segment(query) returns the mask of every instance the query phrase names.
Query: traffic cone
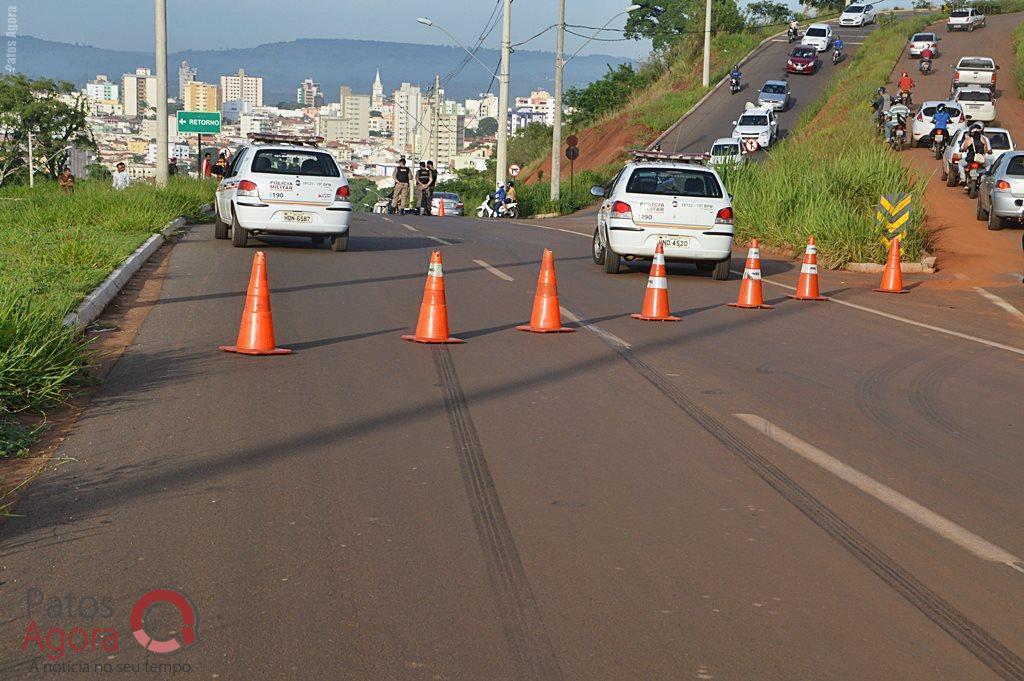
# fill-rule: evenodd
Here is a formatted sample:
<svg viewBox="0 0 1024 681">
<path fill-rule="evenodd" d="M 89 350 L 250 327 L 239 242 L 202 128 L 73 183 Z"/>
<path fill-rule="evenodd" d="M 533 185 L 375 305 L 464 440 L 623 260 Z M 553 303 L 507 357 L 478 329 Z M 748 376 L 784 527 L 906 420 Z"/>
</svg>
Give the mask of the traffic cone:
<svg viewBox="0 0 1024 681">
<path fill-rule="evenodd" d="M 901 294 L 910 292 L 903 288 L 902 280 L 900 239 L 896 236 L 891 242 L 886 265 L 883 274 L 880 287 L 873 290 L 877 292 Z"/>
<path fill-rule="evenodd" d="M 819 291 L 818 274 L 816 255 L 816 246 L 814 237 L 810 235 L 801 266 L 796 294 L 787 297 L 798 300 L 825 301 L 829 299 L 821 296 Z"/>
<path fill-rule="evenodd" d="M 749 248 L 737 303 L 729 303 L 730 307 L 772 309 L 771 305 L 764 304 L 763 299 L 759 250 L 759 240 L 753 239 Z"/>
<path fill-rule="evenodd" d="M 443 196 L 439 202 L 439 206 L 437 215 L 440 217 L 446 217 L 445 208 L 445 202 Z"/>
<path fill-rule="evenodd" d="M 669 315 L 669 307 L 663 243 L 659 241 L 657 245 L 647 286 L 641 313 L 630 315 L 634 318 L 647 321 L 679 321 L 681 318 Z"/>
<path fill-rule="evenodd" d="M 293 353 L 290 349 L 276 348 L 274 334 L 266 269 L 266 258 L 264 252 L 260 251 L 255 253 L 239 331 L 235 346 L 219 346 L 220 351 L 251 355 L 279 355 Z"/>
<path fill-rule="evenodd" d="M 440 251 L 434 250 L 431 256 L 427 277 L 416 330 L 414 335 L 403 335 L 402 339 L 421 343 L 440 344 L 464 343 L 461 339 L 450 337 L 447 316 L 442 260 Z"/>
<path fill-rule="evenodd" d="M 553 253 L 550 249 L 544 249 L 530 325 L 517 326 L 517 330 L 539 333 L 565 333 L 574 332 L 573 328 L 562 328 Z"/>
</svg>

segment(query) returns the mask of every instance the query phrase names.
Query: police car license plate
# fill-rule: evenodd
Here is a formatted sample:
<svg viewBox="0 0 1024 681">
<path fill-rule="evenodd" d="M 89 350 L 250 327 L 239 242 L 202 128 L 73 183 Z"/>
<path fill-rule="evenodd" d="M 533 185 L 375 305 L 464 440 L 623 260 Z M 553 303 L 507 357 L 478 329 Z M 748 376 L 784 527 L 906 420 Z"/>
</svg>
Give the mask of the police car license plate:
<svg viewBox="0 0 1024 681">
<path fill-rule="evenodd" d="M 308 213 L 296 211 L 286 211 L 282 213 L 283 220 L 286 222 L 299 223 L 310 223 L 312 220 L 312 215 Z"/>
<path fill-rule="evenodd" d="M 679 248 L 688 248 L 690 244 L 690 240 L 687 238 L 683 238 L 662 236 L 660 239 L 666 247 Z"/>
</svg>

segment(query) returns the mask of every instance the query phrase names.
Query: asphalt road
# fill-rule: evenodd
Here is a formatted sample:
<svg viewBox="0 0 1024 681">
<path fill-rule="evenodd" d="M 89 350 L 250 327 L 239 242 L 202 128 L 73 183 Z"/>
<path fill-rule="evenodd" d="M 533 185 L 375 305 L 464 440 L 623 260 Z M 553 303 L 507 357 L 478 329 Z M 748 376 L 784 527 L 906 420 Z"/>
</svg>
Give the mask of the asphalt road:
<svg viewBox="0 0 1024 681">
<path fill-rule="evenodd" d="M 199 227 L 173 249 L 161 297 L 60 453 L 69 460 L 34 483 L 0 535 L 0 678 L 46 676 L 37 646 L 24 650 L 30 591 L 109 600 L 113 615 L 90 622 L 122 630 L 120 651 L 69 653 L 62 661 L 188 664 L 193 679 L 1024 679 L 1023 573 L 1013 566 L 1024 553 L 1020 395 L 1024 372 L 1020 325 L 1000 310 L 965 311 L 956 329 L 942 307 L 921 307 L 922 297 L 870 294 L 866 281 L 826 275 L 822 288 L 848 302 L 893 315 L 887 318 L 842 304 L 787 302 L 784 287 L 767 286 L 771 312 L 730 309 L 739 282 L 716 282 L 687 266 L 670 265 L 669 291 L 677 325 L 635 322 L 647 278 L 642 268 L 612 277 L 591 263 L 587 235 L 506 222 L 369 215 L 355 225 L 350 253 L 338 254 L 288 238 L 257 246 L 267 252 L 278 343 L 296 350 L 290 357 L 251 358 L 219 353 L 216 346 L 234 339 L 253 252 L 213 239 L 211 226 Z M 138 596 L 157 586 L 186 592 L 199 612 L 199 641 L 173 656 L 149 655 L 129 638 L 128 612 Z M 415 323 L 430 251 L 442 247 L 452 330 L 466 345 L 428 348 L 399 340 Z M 542 248 L 556 251 L 562 305 L 583 323 L 573 335 L 539 336 L 514 331 L 529 315 Z M 89 626 L 80 608 L 33 614 L 41 628 Z M 145 627 L 155 637 L 176 629 L 175 618 L 159 605 Z M 791 263 L 765 262 L 770 281 L 795 284 Z"/>
<path fill-rule="evenodd" d="M 877 26 L 839 28 L 837 21 L 832 21 L 833 31 L 843 39 L 847 58 L 836 65 L 832 64 L 830 51 L 821 54 L 822 66 L 818 73 L 807 75 L 789 75 L 785 69 L 787 57 L 796 43 L 790 44 L 784 37 L 776 39 L 762 48 L 749 62 L 741 66 L 743 89 L 733 96 L 728 87 L 720 87 L 693 113 L 667 131 L 662 142 L 662 150 L 683 153 L 701 153 L 709 151 L 716 138 L 731 136 L 734 122 L 742 112 L 746 102 L 756 101 L 758 92 L 767 80 L 788 80 L 791 91 L 791 104 L 787 111 L 779 113 L 780 136 L 784 137 L 797 122 L 805 106 L 816 100 L 823 91 L 834 69 L 846 68 L 849 63 L 848 58 L 859 49 L 863 39 Z"/>
</svg>

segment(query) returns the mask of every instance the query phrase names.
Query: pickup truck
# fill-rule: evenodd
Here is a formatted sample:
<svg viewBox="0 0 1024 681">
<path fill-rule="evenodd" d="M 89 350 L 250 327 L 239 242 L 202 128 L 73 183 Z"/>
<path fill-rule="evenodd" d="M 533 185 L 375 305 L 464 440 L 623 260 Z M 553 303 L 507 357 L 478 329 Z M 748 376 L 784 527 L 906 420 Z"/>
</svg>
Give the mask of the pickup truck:
<svg viewBox="0 0 1024 681">
<path fill-rule="evenodd" d="M 985 26 L 986 20 L 985 16 L 979 11 L 973 8 L 967 8 L 953 11 L 948 19 L 947 26 L 947 31 L 961 30 L 972 31 L 976 28 Z"/>
<path fill-rule="evenodd" d="M 959 87 L 966 85 L 980 85 L 988 87 L 995 91 L 997 76 L 996 72 L 999 68 L 991 58 L 974 56 L 962 57 L 954 67 L 951 92 L 955 92 Z"/>
</svg>

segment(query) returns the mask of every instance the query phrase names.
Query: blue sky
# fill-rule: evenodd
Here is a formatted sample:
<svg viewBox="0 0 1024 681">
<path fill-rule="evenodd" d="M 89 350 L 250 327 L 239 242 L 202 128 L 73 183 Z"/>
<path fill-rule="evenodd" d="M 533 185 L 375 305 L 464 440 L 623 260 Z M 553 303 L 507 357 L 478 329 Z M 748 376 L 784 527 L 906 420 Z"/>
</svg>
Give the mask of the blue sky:
<svg viewBox="0 0 1024 681">
<path fill-rule="evenodd" d="M 241 47 L 300 38 L 346 38 L 421 43 L 452 43 L 442 32 L 419 25 L 414 19 L 425 14 L 447 29 L 466 45 L 475 41 L 490 16 L 497 0 L 253 0 L 167 0 L 170 50 Z M 105 48 L 148 51 L 153 47 L 153 0 L 8 0 L 7 4 L 17 6 L 19 32 L 50 40 L 83 43 Z M 557 21 L 557 0 L 513 0 L 513 42 L 523 41 Z M 629 4 L 628 0 L 567 0 L 567 23 L 599 27 Z M 593 41 L 583 52 L 638 58 L 646 55 L 651 46 L 646 41 L 605 42 Z M 554 31 L 549 32 L 520 49 L 554 50 Z M 566 49 L 571 54 L 584 40 L 567 34 Z M 500 22 L 485 45 L 499 47 Z M 621 28 L 626 20 L 624 14 L 610 26 Z M 575 29 L 589 35 L 594 31 Z"/>
</svg>

